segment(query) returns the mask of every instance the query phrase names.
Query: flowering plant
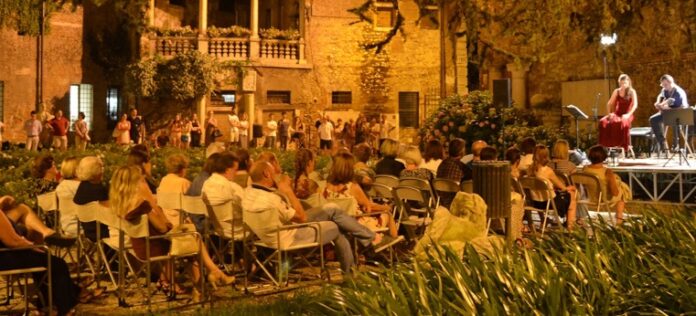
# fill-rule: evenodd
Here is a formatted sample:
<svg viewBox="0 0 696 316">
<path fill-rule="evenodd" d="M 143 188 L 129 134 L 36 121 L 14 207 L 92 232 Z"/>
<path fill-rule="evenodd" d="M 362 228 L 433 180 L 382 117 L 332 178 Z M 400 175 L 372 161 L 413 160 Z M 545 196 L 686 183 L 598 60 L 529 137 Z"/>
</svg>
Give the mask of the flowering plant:
<svg viewBox="0 0 696 316">
<path fill-rule="evenodd" d="M 439 108 L 432 113 L 425 121 L 424 127 L 420 129 L 419 134 L 422 140 L 436 139 L 445 144 L 450 140 L 456 138 L 463 138 L 469 145 L 476 140 L 484 140 L 490 145 L 501 149 L 516 143 L 526 137 L 533 137 L 540 143 L 552 141 L 561 133 L 554 132 L 551 128 L 544 126 L 534 114 L 511 107 L 493 107 L 491 94 L 486 91 L 473 91 L 466 96 L 453 96 L 443 100 Z"/>
</svg>

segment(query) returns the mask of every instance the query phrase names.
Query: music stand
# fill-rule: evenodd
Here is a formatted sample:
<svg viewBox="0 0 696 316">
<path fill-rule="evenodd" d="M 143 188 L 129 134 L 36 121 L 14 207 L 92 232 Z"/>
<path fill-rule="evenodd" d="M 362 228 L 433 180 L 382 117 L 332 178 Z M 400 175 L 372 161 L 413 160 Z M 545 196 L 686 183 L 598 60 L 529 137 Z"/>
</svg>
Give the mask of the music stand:
<svg viewBox="0 0 696 316">
<path fill-rule="evenodd" d="M 682 158 L 689 167 L 688 159 L 681 145 L 679 138 L 680 135 L 688 150 L 690 150 L 688 143 L 688 139 L 684 131 L 683 126 L 694 125 L 694 110 L 691 108 L 681 108 L 677 109 L 664 110 L 661 112 L 664 124 L 668 126 L 676 126 L 676 130 L 673 132 L 677 133 L 677 152 L 673 153 L 672 155 L 662 167 L 666 166 L 676 155 L 679 155 L 679 165 L 682 166 Z"/>
<path fill-rule="evenodd" d="M 570 115 L 574 117 L 576 125 L 576 146 L 578 149 L 580 145 L 579 136 L 579 126 L 578 121 L 581 120 L 586 120 L 590 117 L 584 113 L 584 112 L 574 105 L 571 104 L 564 107 L 564 108 Z"/>
</svg>

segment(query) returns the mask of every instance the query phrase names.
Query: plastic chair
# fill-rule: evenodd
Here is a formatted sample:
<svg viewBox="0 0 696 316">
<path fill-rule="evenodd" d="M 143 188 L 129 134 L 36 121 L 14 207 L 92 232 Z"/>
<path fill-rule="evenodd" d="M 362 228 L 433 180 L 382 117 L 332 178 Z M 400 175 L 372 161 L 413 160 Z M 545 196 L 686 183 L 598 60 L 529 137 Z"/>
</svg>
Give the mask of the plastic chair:
<svg viewBox="0 0 696 316">
<path fill-rule="evenodd" d="M 29 299 L 30 297 L 28 284 L 30 275 L 36 273 L 45 272 L 45 276 L 48 288 L 48 314 L 51 315 L 53 310 L 53 298 L 52 291 L 53 281 L 52 283 L 51 253 L 47 246 L 43 245 L 34 245 L 18 248 L 0 248 L 0 252 L 12 252 L 28 250 L 42 250 L 47 256 L 47 267 L 33 267 L 8 270 L 0 270 L 0 277 L 4 277 L 7 278 L 7 303 L 8 305 L 13 295 L 12 292 L 13 283 L 12 278 L 13 276 L 20 275 L 24 280 L 24 285 L 22 286 L 21 281 L 19 281 L 20 285 L 23 290 L 24 304 L 24 315 L 29 315 Z"/>
<path fill-rule="evenodd" d="M 212 246 L 215 255 L 228 273 L 233 272 L 233 268 L 235 261 L 234 246 L 234 242 L 243 242 L 244 238 L 244 233 L 241 208 L 241 205 L 237 205 L 231 200 L 219 205 L 212 205 L 204 194 L 201 198 L 206 207 L 207 213 L 207 218 L 213 229 L 212 233 L 219 237 L 218 247 Z M 232 263 L 232 267 L 228 266 L 225 262 L 224 254 L 230 252 Z M 230 226 L 231 236 L 225 228 L 228 224 Z"/>
<path fill-rule="evenodd" d="M 426 180 L 419 178 L 409 177 L 399 178 L 399 186 L 407 186 L 414 187 L 420 189 L 431 208 L 435 208 L 439 205 L 439 201 L 430 183 Z"/>
<path fill-rule="evenodd" d="M 399 185 L 399 178 L 391 175 L 379 174 L 380 175 L 376 175 L 375 179 L 374 184 L 380 184 L 385 185 L 391 188 L 393 188 Z"/>
<path fill-rule="evenodd" d="M 432 209 L 419 188 L 402 186 L 398 186 L 392 190 L 396 202 L 399 209 L 398 223 L 412 228 L 406 231 L 412 239 L 416 238 L 423 233 L 425 228 L 431 221 L 433 213 Z M 424 207 L 421 208 L 413 208 L 410 206 L 411 202 L 415 202 Z"/>
<path fill-rule="evenodd" d="M 607 211 L 611 221 L 615 218 L 613 217 L 610 205 L 606 198 L 601 191 L 601 184 L 599 179 L 596 175 L 585 172 L 579 172 L 571 175 L 570 177 L 578 188 L 582 190 L 584 194 L 578 196 L 577 203 L 579 205 L 586 205 L 587 207 L 594 208 L 596 212 L 600 213 L 601 208 L 605 208 Z M 591 217 L 588 212 L 588 217 L 591 222 Z"/>
<path fill-rule="evenodd" d="M 560 224 L 560 219 L 553 197 L 555 193 L 554 192 L 551 185 L 548 181 L 533 177 L 526 176 L 519 179 L 521 187 L 525 192 L 525 211 L 534 211 L 545 214 L 542 223 L 542 228 L 541 237 L 544 234 L 548 217 L 550 213 L 555 213 L 558 221 Z M 532 198 L 532 192 L 535 192 L 540 195 L 543 201 L 545 201 L 545 209 L 535 207 Z"/>
<path fill-rule="evenodd" d="M 39 214 L 42 214 L 47 220 L 49 217 L 53 217 L 52 224 L 52 229 L 60 231 L 59 222 L 60 218 L 58 204 L 58 199 L 55 191 L 51 191 L 43 194 L 37 195 L 36 200 L 40 211 Z"/>
</svg>

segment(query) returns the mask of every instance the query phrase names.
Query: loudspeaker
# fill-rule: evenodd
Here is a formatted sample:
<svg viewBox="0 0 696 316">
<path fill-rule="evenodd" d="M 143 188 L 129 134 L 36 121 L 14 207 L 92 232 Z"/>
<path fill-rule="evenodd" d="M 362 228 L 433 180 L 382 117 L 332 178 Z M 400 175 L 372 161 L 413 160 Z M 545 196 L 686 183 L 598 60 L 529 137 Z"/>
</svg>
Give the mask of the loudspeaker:
<svg viewBox="0 0 696 316">
<path fill-rule="evenodd" d="M 506 107 L 512 105 L 511 92 L 511 83 L 510 79 L 497 79 L 493 81 L 493 105 L 497 107 L 500 106 L 504 106 Z"/>
<path fill-rule="evenodd" d="M 253 138 L 258 138 L 263 137 L 263 129 L 261 124 L 254 124 L 253 127 Z"/>
</svg>

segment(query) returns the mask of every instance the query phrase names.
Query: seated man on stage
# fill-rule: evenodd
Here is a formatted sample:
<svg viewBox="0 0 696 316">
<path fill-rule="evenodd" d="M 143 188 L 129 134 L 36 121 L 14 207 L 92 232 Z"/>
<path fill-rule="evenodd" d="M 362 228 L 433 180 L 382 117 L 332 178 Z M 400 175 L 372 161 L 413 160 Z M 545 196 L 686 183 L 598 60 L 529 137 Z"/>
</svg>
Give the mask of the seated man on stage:
<svg viewBox="0 0 696 316">
<path fill-rule="evenodd" d="M 602 118 L 599 123 L 599 143 L 606 147 L 623 147 L 627 153 L 630 142 L 630 132 L 631 124 L 634 118 L 633 114 L 637 108 L 638 102 L 636 91 L 632 88 L 631 79 L 627 74 L 621 74 L 618 79 L 618 88 L 614 90 L 607 104 L 607 115 Z"/>
<path fill-rule="evenodd" d="M 662 89 L 658 96 L 654 105 L 656 109 L 660 111 L 650 117 L 650 122 L 655 139 L 660 150 L 668 150 L 669 148 L 664 136 L 662 127 L 663 123 L 662 111 L 673 109 L 684 108 L 688 107 L 687 97 L 685 92 L 680 86 L 676 85 L 672 76 L 665 74 L 660 79 Z M 678 134 L 677 127 L 673 126 L 673 146 L 678 145 Z"/>
</svg>

